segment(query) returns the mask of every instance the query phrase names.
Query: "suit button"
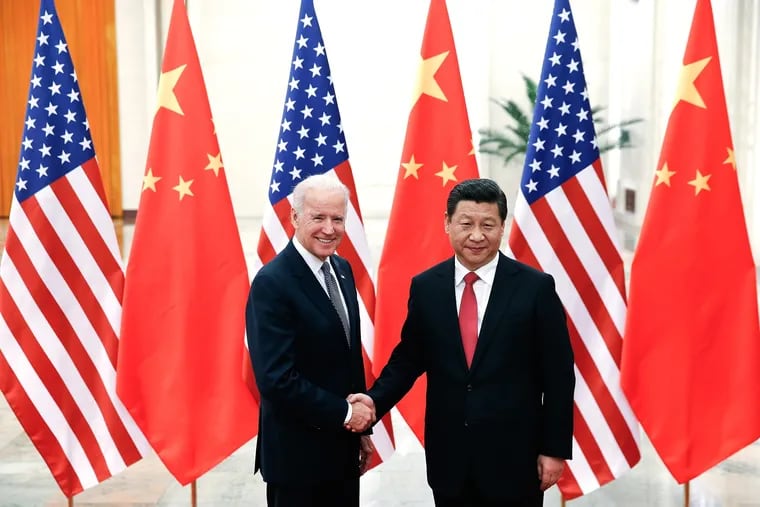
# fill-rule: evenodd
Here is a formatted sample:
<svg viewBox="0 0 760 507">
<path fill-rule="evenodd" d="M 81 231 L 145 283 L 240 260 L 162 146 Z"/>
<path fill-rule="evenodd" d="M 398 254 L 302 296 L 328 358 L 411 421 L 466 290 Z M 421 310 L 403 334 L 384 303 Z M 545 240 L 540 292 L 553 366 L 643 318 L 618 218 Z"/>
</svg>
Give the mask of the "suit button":
<svg viewBox="0 0 760 507">
<path fill-rule="evenodd" d="M 467 421 L 465 421 L 464 424 L 465 427 L 468 427 L 469 426 Z"/>
<path fill-rule="evenodd" d="M 471 384 L 469 384 L 466 386 L 466 390 L 469 392 L 472 391 L 473 388 Z"/>
</svg>

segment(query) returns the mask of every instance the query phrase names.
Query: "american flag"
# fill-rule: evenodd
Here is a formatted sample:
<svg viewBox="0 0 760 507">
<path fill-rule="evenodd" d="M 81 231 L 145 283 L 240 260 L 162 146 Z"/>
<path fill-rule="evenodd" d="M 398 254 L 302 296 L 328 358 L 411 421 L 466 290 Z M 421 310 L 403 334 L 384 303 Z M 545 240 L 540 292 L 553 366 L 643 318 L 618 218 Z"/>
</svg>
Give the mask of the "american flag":
<svg viewBox="0 0 760 507">
<path fill-rule="evenodd" d="M 0 265 L 0 384 L 11 407 L 53 474 L 65 495 L 71 496 L 114 475 L 142 457 L 151 448 L 115 394 L 115 373 L 124 279 L 119 248 L 106 200 L 77 78 L 53 0 L 42 0 L 21 151 L 4 252 Z"/>
<path fill-rule="evenodd" d="M 591 112 L 576 31 L 568 0 L 557 0 L 555 4 L 520 187 L 515 206 L 515 216 L 508 243 L 516 258 L 554 275 L 559 295 L 566 309 L 575 362 L 576 383 L 574 413 L 573 457 L 558 485 L 566 499 L 587 493 L 616 478 L 639 461 L 638 424 L 620 387 L 620 365 L 626 309 L 624 267 L 617 241 L 617 234 L 607 193 Z"/>
<path fill-rule="evenodd" d="M 373 349 L 375 297 L 371 258 L 363 224 L 335 93 L 325 48 L 312 0 L 302 0 L 284 110 L 268 193 L 268 204 L 265 210 L 257 253 L 252 270 L 253 274 L 286 246 L 294 231 L 290 222 L 292 191 L 297 183 L 308 176 L 333 171 L 349 189 L 351 194 L 346 220 L 346 233 L 337 252 L 349 261 L 354 272 L 360 306 L 361 330 L 366 374 L 371 375 L 371 353 Z M 388 459 L 394 450 L 392 429 L 389 418 L 385 418 L 373 428 L 373 439 L 379 459 Z M 370 385 L 375 378 L 367 378 Z"/>
</svg>

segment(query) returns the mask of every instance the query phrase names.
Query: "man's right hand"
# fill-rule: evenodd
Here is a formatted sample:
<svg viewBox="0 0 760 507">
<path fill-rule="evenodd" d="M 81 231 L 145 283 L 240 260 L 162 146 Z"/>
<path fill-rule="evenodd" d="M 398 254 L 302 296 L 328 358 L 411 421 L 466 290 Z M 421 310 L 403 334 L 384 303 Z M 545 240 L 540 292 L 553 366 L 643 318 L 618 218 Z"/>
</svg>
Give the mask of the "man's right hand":
<svg viewBox="0 0 760 507">
<path fill-rule="evenodd" d="M 347 399 L 352 407 L 352 415 L 345 429 L 355 432 L 365 432 L 376 420 L 376 416 L 374 402 L 368 395 L 361 393 L 356 394 L 351 394 Z"/>
</svg>

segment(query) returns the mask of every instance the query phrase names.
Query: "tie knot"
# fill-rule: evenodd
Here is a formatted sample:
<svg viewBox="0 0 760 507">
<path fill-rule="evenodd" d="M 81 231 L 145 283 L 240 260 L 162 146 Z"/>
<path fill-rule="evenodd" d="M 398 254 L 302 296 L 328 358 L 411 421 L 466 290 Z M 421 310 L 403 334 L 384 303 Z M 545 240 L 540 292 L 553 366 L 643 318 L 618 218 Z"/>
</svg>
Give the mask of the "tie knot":
<svg viewBox="0 0 760 507">
<path fill-rule="evenodd" d="M 480 278 L 479 277 L 475 272 L 469 272 L 465 275 L 464 280 L 467 286 L 468 285 L 472 285 L 476 281 Z"/>
<path fill-rule="evenodd" d="M 326 276 L 330 274 L 331 273 L 330 269 L 330 265 L 329 261 L 325 261 L 322 266 L 321 269 Z"/>
</svg>

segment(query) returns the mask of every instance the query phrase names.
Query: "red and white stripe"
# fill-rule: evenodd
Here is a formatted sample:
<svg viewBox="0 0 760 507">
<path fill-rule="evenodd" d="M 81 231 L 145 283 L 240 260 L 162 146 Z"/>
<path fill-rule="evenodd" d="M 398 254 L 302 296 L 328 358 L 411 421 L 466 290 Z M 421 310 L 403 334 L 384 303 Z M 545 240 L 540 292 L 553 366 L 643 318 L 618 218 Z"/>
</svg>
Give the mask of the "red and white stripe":
<svg viewBox="0 0 760 507">
<path fill-rule="evenodd" d="M 616 229 L 604 182 L 601 164 L 599 160 L 530 206 L 520 192 L 517 198 L 514 220 L 509 239 L 509 247 L 516 258 L 553 275 L 558 293 L 567 313 L 569 330 L 575 358 L 576 387 L 575 391 L 573 455 L 559 485 L 564 496 L 569 499 L 585 494 L 618 477 L 639 461 L 638 424 L 620 387 L 620 365 L 626 309 L 624 266 L 618 245 Z"/>
<path fill-rule="evenodd" d="M 96 160 L 92 159 L 21 203 L 13 197 L 4 254 L 0 263 L 0 384 L 9 404 L 54 475 L 64 493 L 71 496 L 118 473 L 150 451 L 150 446 L 115 394 L 115 373 L 124 278 L 118 244 L 103 192 Z"/>
<path fill-rule="evenodd" d="M 371 366 L 374 341 L 375 290 L 372 276 L 373 268 L 364 226 L 359 211 L 358 200 L 349 162 L 345 161 L 331 171 L 349 188 L 351 196 L 346 217 L 346 231 L 339 248 L 338 253 L 350 262 L 356 283 L 360 310 L 362 344 L 368 387 L 375 381 Z M 257 252 L 251 267 L 252 275 L 286 246 L 294 231 L 290 219 L 292 195 L 280 201 L 273 207 L 267 203 L 262 222 L 262 229 Z M 395 450 L 390 414 L 374 425 L 372 439 L 379 457 L 383 461 L 388 459 Z"/>
</svg>

